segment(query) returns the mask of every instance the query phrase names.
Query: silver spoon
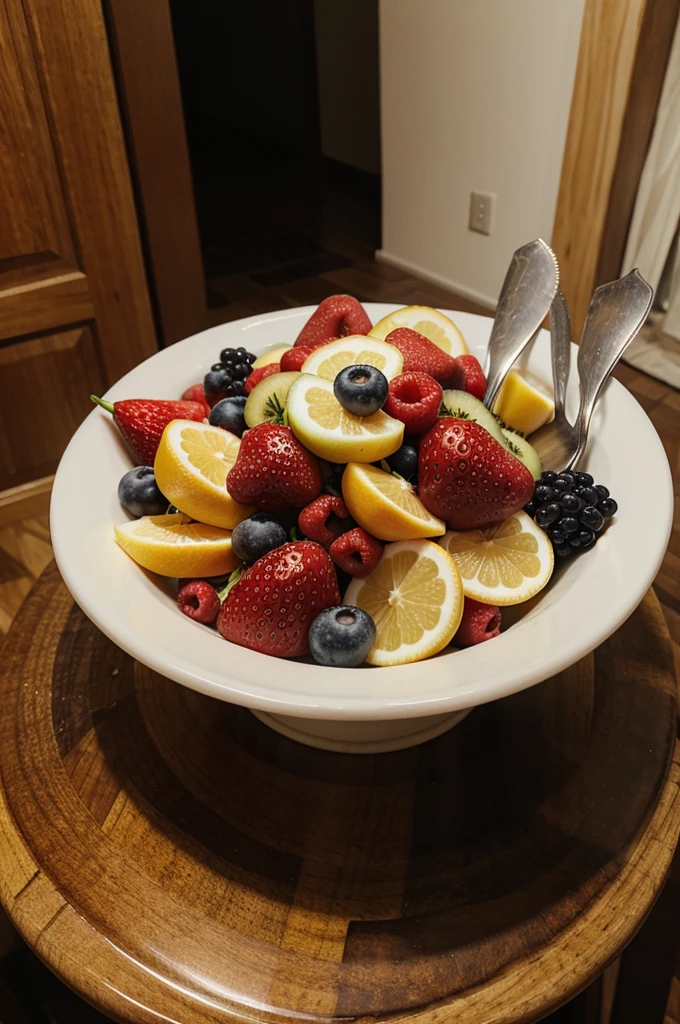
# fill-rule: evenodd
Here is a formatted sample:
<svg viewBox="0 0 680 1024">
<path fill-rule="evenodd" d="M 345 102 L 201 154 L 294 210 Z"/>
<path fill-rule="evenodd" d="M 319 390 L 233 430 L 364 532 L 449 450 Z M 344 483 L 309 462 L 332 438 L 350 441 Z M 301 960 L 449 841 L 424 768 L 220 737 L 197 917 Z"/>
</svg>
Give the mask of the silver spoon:
<svg viewBox="0 0 680 1024">
<path fill-rule="evenodd" d="M 573 436 L 574 428 L 567 419 L 565 411 L 565 399 L 570 369 L 571 329 L 569 311 L 563 294 L 559 289 L 551 305 L 550 320 L 551 353 L 554 396 L 554 419 L 548 424 L 540 428 L 532 434 L 531 441 L 545 467 L 557 467 L 569 445 Z M 560 469 L 566 468 L 563 464 Z"/>
<path fill-rule="evenodd" d="M 580 386 L 580 405 L 574 427 L 562 415 L 532 434 L 531 441 L 545 467 L 559 471 L 571 468 L 581 459 L 586 448 L 591 417 L 599 395 L 624 351 L 637 334 L 647 318 L 652 304 L 654 291 L 636 269 L 624 277 L 597 288 L 591 301 L 582 335 L 577 361 Z M 559 344 L 565 343 L 561 336 Z"/>
<path fill-rule="evenodd" d="M 559 270 L 556 258 L 548 245 L 540 238 L 521 247 L 514 253 L 502 287 L 488 345 L 487 388 L 484 400 L 485 407 L 491 409 L 508 372 L 519 355 L 536 334 L 549 310 L 559 282 Z"/>
</svg>

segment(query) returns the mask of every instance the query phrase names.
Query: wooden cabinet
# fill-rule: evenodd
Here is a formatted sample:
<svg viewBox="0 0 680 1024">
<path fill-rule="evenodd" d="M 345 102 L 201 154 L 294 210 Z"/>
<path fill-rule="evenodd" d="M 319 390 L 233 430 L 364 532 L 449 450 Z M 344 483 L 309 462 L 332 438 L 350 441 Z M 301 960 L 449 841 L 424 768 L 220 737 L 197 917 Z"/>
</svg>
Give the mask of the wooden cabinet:
<svg viewBox="0 0 680 1024">
<path fill-rule="evenodd" d="M 103 11 L 96 0 L 0 0 L 0 491 L 52 474 L 71 434 L 90 409 L 89 393 L 99 392 L 157 348 Z"/>
</svg>

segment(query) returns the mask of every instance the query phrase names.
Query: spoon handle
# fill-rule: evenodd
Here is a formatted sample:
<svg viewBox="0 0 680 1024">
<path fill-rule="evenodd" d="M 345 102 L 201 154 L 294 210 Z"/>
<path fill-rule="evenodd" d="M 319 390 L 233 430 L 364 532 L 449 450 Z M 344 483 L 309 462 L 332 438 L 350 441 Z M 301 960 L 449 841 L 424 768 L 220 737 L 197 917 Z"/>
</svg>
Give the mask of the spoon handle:
<svg viewBox="0 0 680 1024">
<path fill-rule="evenodd" d="M 487 388 L 484 403 L 487 408 L 491 409 L 508 372 L 517 358 L 538 330 L 548 312 L 558 286 L 559 272 L 556 259 L 548 245 L 540 238 L 520 248 L 514 253 L 502 287 L 490 336 L 488 349 Z"/>
<path fill-rule="evenodd" d="M 591 301 L 582 335 L 577 362 L 581 394 L 576 426 L 578 433 L 578 447 L 567 468 L 576 464 L 585 451 L 592 414 L 600 393 L 625 349 L 637 334 L 644 323 L 651 308 L 654 292 L 636 268 L 623 278 L 597 288 Z"/>
<path fill-rule="evenodd" d="M 566 390 L 569 377 L 570 367 L 571 327 L 569 312 L 563 293 L 558 290 L 551 304 L 550 332 L 551 336 L 551 350 L 555 414 L 556 418 L 564 412 Z"/>
</svg>

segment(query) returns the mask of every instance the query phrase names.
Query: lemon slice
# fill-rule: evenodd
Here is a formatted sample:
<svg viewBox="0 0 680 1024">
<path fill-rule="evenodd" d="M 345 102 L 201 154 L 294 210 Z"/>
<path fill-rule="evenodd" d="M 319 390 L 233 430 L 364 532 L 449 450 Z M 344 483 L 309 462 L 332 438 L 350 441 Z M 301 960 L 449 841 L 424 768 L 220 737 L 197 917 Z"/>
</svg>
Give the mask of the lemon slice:
<svg viewBox="0 0 680 1024">
<path fill-rule="evenodd" d="M 280 362 L 282 355 L 292 346 L 288 344 L 279 345 L 266 351 L 255 360 L 252 365 L 253 369 Z"/>
<path fill-rule="evenodd" d="M 366 660 L 369 664 L 383 666 L 403 664 L 421 660 L 438 652 L 450 642 L 459 626 L 463 611 L 464 597 L 460 575 L 455 562 L 440 546 L 430 541 L 420 539 L 399 542 L 387 545 L 380 563 L 368 577 L 353 579 L 345 595 L 345 603 L 360 606 L 372 616 L 376 625 L 376 641 Z"/>
<path fill-rule="evenodd" d="M 122 524 L 114 528 L 116 541 L 140 566 L 161 575 L 175 577 L 208 577 L 222 575 L 232 571 L 239 564 L 231 549 L 231 533 L 216 527 L 190 521 L 188 516 L 178 513 L 158 516 L 145 517 Z"/>
<path fill-rule="evenodd" d="M 442 536 L 446 531 L 446 523 L 430 514 L 416 494 L 412 485 L 399 477 L 370 465 L 353 462 L 347 465 L 342 478 L 343 499 L 356 522 L 371 534 L 383 540 L 398 541 L 427 537 Z"/>
<path fill-rule="evenodd" d="M 254 508 L 237 503 L 226 491 L 226 478 L 238 455 L 240 444 L 238 437 L 218 427 L 186 420 L 174 420 L 164 430 L 154 463 L 156 481 L 163 495 L 180 510 L 200 522 L 230 530 L 254 512 Z"/>
<path fill-rule="evenodd" d="M 404 424 L 381 411 L 365 417 L 356 416 L 347 412 L 335 397 L 332 382 L 318 376 L 302 373 L 292 385 L 288 393 L 286 409 L 291 429 L 301 442 L 316 455 L 333 462 L 370 462 L 377 461 L 393 453 L 402 445 Z"/>
<path fill-rule="evenodd" d="M 552 544 L 545 532 L 524 512 L 516 512 L 500 525 L 482 530 L 448 531 L 440 542 L 455 560 L 461 573 L 465 595 L 483 603 L 505 606 L 519 604 L 533 597 L 548 583 L 553 571 L 554 557 Z"/>
<path fill-rule="evenodd" d="M 339 372 L 346 367 L 355 364 L 368 364 L 382 371 L 385 377 L 389 380 L 401 373 L 403 366 L 403 355 L 396 347 L 379 340 L 358 335 L 351 335 L 323 346 L 311 354 L 302 366 L 302 372 L 314 374 L 332 381 Z"/>
<path fill-rule="evenodd" d="M 554 404 L 551 389 L 539 378 L 529 371 L 518 372 L 513 369 L 508 375 L 495 402 L 493 411 L 512 430 L 529 435 L 554 417 Z"/>
<path fill-rule="evenodd" d="M 383 341 L 391 331 L 399 327 L 407 327 L 417 331 L 452 356 L 467 354 L 468 349 L 462 334 L 454 322 L 435 308 L 424 306 L 407 306 L 388 315 L 379 321 L 369 332 L 369 336 Z"/>
</svg>

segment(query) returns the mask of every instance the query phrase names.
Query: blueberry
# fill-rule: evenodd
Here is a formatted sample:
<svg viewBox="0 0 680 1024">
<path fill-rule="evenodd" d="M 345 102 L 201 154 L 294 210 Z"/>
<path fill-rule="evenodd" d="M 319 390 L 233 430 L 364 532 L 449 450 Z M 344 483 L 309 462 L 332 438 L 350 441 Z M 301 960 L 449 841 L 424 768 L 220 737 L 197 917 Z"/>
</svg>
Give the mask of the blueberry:
<svg viewBox="0 0 680 1024">
<path fill-rule="evenodd" d="M 544 528 L 556 522 L 560 517 L 562 513 L 562 508 L 555 502 L 542 505 L 536 510 L 536 521 L 539 526 Z"/>
<path fill-rule="evenodd" d="M 587 505 L 580 513 L 581 522 L 583 526 L 595 532 L 599 532 L 604 527 L 604 518 L 601 512 L 593 505 Z"/>
<path fill-rule="evenodd" d="M 369 416 L 381 409 L 387 397 L 388 391 L 388 382 L 384 374 L 378 368 L 365 364 L 353 364 L 340 371 L 335 378 L 333 387 L 335 396 L 342 406 L 350 413 L 357 416 Z"/>
<path fill-rule="evenodd" d="M 275 548 L 285 544 L 288 539 L 287 532 L 280 522 L 272 514 L 260 512 L 244 520 L 235 527 L 232 533 L 232 550 L 236 557 L 250 565 Z"/>
<path fill-rule="evenodd" d="M 616 514 L 618 507 L 617 503 L 614 499 L 607 497 L 603 497 L 598 503 L 597 507 L 604 518 L 608 518 Z"/>
<path fill-rule="evenodd" d="M 578 519 L 573 516 L 564 516 L 560 520 L 559 525 L 560 529 L 566 534 L 569 535 L 579 530 L 580 525 Z"/>
<path fill-rule="evenodd" d="M 212 370 L 207 373 L 204 378 L 204 388 L 206 396 L 214 395 L 224 390 L 226 385 L 230 379 L 229 373 L 225 368 L 218 370 Z"/>
<path fill-rule="evenodd" d="M 591 487 L 594 483 L 594 479 L 591 474 L 583 472 L 579 472 L 575 474 L 576 478 L 576 482 L 581 486 L 587 487 Z"/>
<path fill-rule="evenodd" d="M 568 493 L 564 493 L 560 500 L 561 507 L 564 511 L 571 512 L 577 512 L 582 507 L 580 498 L 574 494 Z"/>
<path fill-rule="evenodd" d="M 405 444 L 400 447 L 394 454 L 388 456 L 386 460 L 392 471 L 398 474 L 405 479 L 412 482 L 416 480 L 418 471 L 418 452 L 416 448 L 411 445 Z"/>
<path fill-rule="evenodd" d="M 554 546 L 554 550 L 555 554 L 561 558 L 565 558 L 570 557 L 573 553 L 573 549 L 569 543 L 562 543 Z"/>
<path fill-rule="evenodd" d="M 358 667 L 364 661 L 375 641 L 376 629 L 373 618 L 361 608 L 349 604 L 326 609 L 319 614 L 312 624 L 309 633 L 309 643 L 311 654 L 318 663 L 327 666 L 346 668 Z"/>
<path fill-rule="evenodd" d="M 118 498 L 122 506 L 135 517 L 141 517 L 149 515 L 161 515 L 166 513 L 168 509 L 168 501 L 162 494 L 156 482 L 153 467 L 147 466 L 140 466 L 129 471 L 120 479 L 118 487 Z"/>
<path fill-rule="evenodd" d="M 228 397 L 216 403 L 210 412 L 209 423 L 214 426 L 220 427 L 240 437 L 246 428 L 244 416 L 244 409 L 246 401 L 246 396 L 240 396 Z"/>
<path fill-rule="evenodd" d="M 598 493 L 601 498 L 608 498 L 610 495 L 610 491 L 606 486 L 602 485 L 595 485 L 595 489 Z"/>
<path fill-rule="evenodd" d="M 545 481 L 546 483 L 553 484 L 557 477 L 557 472 L 550 470 L 544 470 L 541 474 L 541 480 Z"/>
<path fill-rule="evenodd" d="M 534 497 L 541 504 L 551 501 L 555 495 L 555 490 L 552 485 L 548 484 L 540 483 L 535 486 Z"/>
</svg>

